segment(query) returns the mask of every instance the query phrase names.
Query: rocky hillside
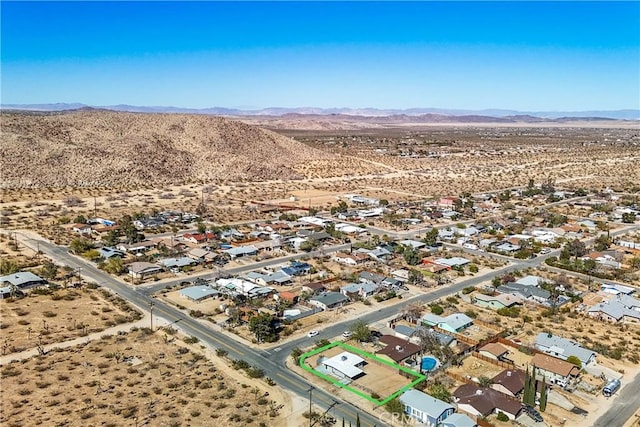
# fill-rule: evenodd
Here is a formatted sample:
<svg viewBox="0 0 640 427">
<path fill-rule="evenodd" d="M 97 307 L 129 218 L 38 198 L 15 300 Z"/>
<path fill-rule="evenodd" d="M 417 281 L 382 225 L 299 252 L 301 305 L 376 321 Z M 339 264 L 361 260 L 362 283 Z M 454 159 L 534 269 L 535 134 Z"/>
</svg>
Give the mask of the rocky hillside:
<svg viewBox="0 0 640 427">
<path fill-rule="evenodd" d="M 309 161 L 327 159 L 330 155 L 270 131 L 229 119 L 201 115 L 143 114 L 94 110 L 59 113 L 40 113 L 6 112 L 1 113 L 0 159 L 1 183 L 6 188 L 45 187 L 116 187 L 134 185 L 156 185 L 193 182 L 287 179 L 300 178 L 294 170 L 296 166 Z"/>
</svg>

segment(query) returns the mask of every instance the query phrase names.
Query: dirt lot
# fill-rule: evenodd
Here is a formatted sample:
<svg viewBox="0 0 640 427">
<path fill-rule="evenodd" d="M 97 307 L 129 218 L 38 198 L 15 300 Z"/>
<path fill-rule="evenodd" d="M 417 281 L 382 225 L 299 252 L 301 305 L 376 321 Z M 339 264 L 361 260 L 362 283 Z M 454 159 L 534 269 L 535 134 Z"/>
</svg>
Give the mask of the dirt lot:
<svg viewBox="0 0 640 427">
<path fill-rule="evenodd" d="M 409 378 L 399 375 L 397 370 L 382 364 L 367 360 L 368 363 L 362 368 L 366 375 L 351 382 L 349 386 L 369 395 L 377 395 L 382 399 L 390 395 L 415 379 L 416 378 Z M 309 373 L 293 363 L 290 359 L 287 363 L 289 367 L 312 383 L 327 390 L 343 399 L 353 403 L 362 408 L 370 408 L 372 403 L 364 398 L 360 397 L 349 391 L 332 385 L 318 377 Z M 322 356 L 331 357 L 343 352 L 345 350 L 339 347 L 334 347 L 319 354 L 307 359 L 307 365 L 313 368 L 316 368 L 318 358 Z M 370 346 L 363 346 L 350 340 L 348 344 L 368 352 L 374 354 L 376 350 Z"/>
<path fill-rule="evenodd" d="M 160 333 L 150 334 L 147 328 L 130 333 L 113 336 L 103 336 L 100 340 L 65 350 L 52 351 L 45 355 L 2 366 L 2 412 L 0 423 L 7 426 L 47 425 L 54 426 L 76 425 L 97 426 L 144 425 L 170 426 L 191 425 L 260 425 L 277 426 L 286 424 L 282 414 L 290 412 L 290 401 L 284 393 L 260 380 L 252 380 L 233 370 L 215 356 L 209 355 L 216 363 L 207 359 L 199 349 L 186 345 L 178 338 Z"/>
<path fill-rule="evenodd" d="M 1 327 L 3 336 L 2 345 L 3 354 L 17 352 L 40 345 L 64 341 L 91 333 L 98 332 L 115 325 L 132 322 L 140 318 L 141 314 L 119 297 L 108 292 L 96 289 L 84 288 L 69 288 L 52 291 L 45 288 L 29 292 L 26 297 L 22 298 L 0 300 L 0 309 Z"/>
</svg>

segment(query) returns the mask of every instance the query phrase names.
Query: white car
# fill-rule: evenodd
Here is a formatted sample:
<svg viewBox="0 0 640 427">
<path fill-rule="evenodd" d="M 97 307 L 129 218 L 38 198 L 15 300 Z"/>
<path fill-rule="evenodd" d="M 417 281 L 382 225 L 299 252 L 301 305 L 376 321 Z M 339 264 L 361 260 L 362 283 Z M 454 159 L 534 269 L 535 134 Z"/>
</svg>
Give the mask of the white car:
<svg viewBox="0 0 640 427">
<path fill-rule="evenodd" d="M 306 335 L 310 338 L 317 336 L 320 333 L 317 331 L 313 330 L 311 331 Z"/>
<path fill-rule="evenodd" d="M 346 339 L 347 339 L 351 338 L 352 334 L 352 332 L 350 331 L 345 331 L 342 333 L 342 337 Z"/>
</svg>

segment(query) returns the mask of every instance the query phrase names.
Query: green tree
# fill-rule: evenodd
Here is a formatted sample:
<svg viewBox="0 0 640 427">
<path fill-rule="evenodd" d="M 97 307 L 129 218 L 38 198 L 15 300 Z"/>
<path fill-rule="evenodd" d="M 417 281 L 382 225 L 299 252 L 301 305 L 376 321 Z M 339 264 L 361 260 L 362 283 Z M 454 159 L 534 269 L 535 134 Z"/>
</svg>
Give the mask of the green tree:
<svg viewBox="0 0 640 427">
<path fill-rule="evenodd" d="M 125 270 L 124 264 L 123 260 L 119 257 L 111 257 L 105 262 L 104 269 L 108 273 L 117 275 L 122 274 Z"/>
<path fill-rule="evenodd" d="M 12 274 L 17 272 L 21 269 L 20 268 L 16 262 L 10 260 L 4 259 L 0 259 L 0 274 L 5 275 L 7 275 Z"/>
<path fill-rule="evenodd" d="M 410 269 L 409 272 L 408 279 L 408 283 L 414 285 L 419 285 L 423 283 L 424 281 L 424 275 L 418 270 L 414 269 Z"/>
<path fill-rule="evenodd" d="M 350 326 L 350 332 L 352 333 L 352 337 L 361 342 L 366 342 L 370 341 L 371 337 L 371 331 L 366 323 L 362 320 L 358 320 Z"/>
<path fill-rule="evenodd" d="M 567 248 L 569 255 L 576 258 L 584 256 L 587 252 L 585 244 L 577 238 L 567 243 L 565 247 Z"/>
<path fill-rule="evenodd" d="M 415 248 L 409 247 L 404 250 L 403 255 L 404 258 L 408 265 L 412 265 L 413 266 L 419 264 L 421 261 L 421 257 L 419 251 L 418 252 Z"/>
<path fill-rule="evenodd" d="M 425 236 L 422 241 L 426 244 L 426 245 L 431 247 L 436 246 L 439 233 L 438 234 L 438 229 L 434 228 L 432 228 Z"/>
<path fill-rule="evenodd" d="M 478 378 L 478 383 L 480 387 L 490 387 L 493 383 L 493 379 L 489 377 L 482 375 Z"/>
<path fill-rule="evenodd" d="M 501 411 L 499 411 L 497 416 L 497 420 L 503 422 L 507 422 L 509 421 L 509 417 L 504 413 Z"/>
<path fill-rule="evenodd" d="M 84 238 L 75 238 L 70 242 L 69 247 L 70 250 L 77 255 L 82 254 L 94 248 L 93 243 L 91 240 Z"/>
<path fill-rule="evenodd" d="M 112 247 L 118 244 L 120 240 L 120 232 L 117 230 L 110 230 L 102 240 L 103 244 L 108 247 Z"/>
<path fill-rule="evenodd" d="M 435 398 L 447 403 L 451 402 L 451 393 L 445 388 L 443 384 L 439 383 L 434 383 L 426 390 L 427 394 L 428 394 Z"/>
<path fill-rule="evenodd" d="M 604 251 L 608 249 L 611 245 L 611 239 L 605 234 L 601 234 L 595 239 L 594 244 L 594 249 L 597 251 Z"/>
<path fill-rule="evenodd" d="M 543 376 L 540 395 L 539 406 L 541 412 L 545 412 L 546 411 L 547 401 L 547 392 L 546 381 L 546 377 Z"/>
<path fill-rule="evenodd" d="M 576 366 L 581 369 L 582 367 L 582 363 L 580 359 L 576 356 L 575 355 L 571 355 L 565 360 L 568 362 L 575 365 Z"/>
<path fill-rule="evenodd" d="M 82 215 L 80 213 L 74 220 L 75 223 L 81 224 L 85 224 L 87 223 L 87 219 Z"/>
<path fill-rule="evenodd" d="M 40 275 L 44 278 L 48 280 L 51 280 L 55 278 L 57 274 L 58 270 L 58 266 L 52 262 L 48 260 L 43 264 L 43 266 L 40 271 Z"/>
<path fill-rule="evenodd" d="M 92 261 L 96 261 L 100 259 L 101 257 L 100 253 L 95 249 L 90 249 L 82 253 L 82 256 L 87 259 Z"/>
<path fill-rule="evenodd" d="M 622 216 L 622 222 L 625 223 L 634 223 L 636 219 L 636 214 L 632 212 L 628 213 L 623 213 Z"/>
<path fill-rule="evenodd" d="M 441 315 L 444 311 L 443 307 L 437 304 L 432 304 L 430 307 L 431 314 L 432 313 L 436 315 Z"/>
<path fill-rule="evenodd" d="M 259 343 L 264 342 L 274 342 L 277 338 L 274 317 L 268 313 L 263 313 L 252 317 L 249 321 L 249 329 L 256 337 L 256 339 Z"/>
</svg>

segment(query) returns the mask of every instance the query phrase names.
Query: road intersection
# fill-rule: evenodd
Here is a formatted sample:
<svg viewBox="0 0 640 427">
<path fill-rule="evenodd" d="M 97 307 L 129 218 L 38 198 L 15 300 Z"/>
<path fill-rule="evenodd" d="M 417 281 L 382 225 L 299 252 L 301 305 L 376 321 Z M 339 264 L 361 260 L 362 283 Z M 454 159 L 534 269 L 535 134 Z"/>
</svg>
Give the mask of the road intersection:
<svg viewBox="0 0 640 427">
<path fill-rule="evenodd" d="M 227 351 L 230 358 L 244 360 L 254 366 L 259 367 L 282 388 L 306 400 L 310 395 L 311 383 L 287 368 L 286 363 L 293 347 L 308 347 L 310 343 L 306 336 L 289 341 L 269 350 L 256 349 L 250 344 L 226 333 L 217 325 L 192 318 L 176 308 L 153 297 L 153 293 L 186 280 L 165 281 L 146 287 L 136 287 L 122 282 L 112 277 L 87 260 L 70 254 L 67 248 L 56 245 L 41 238 L 34 239 L 33 233 L 16 232 L 23 244 L 33 249 L 37 248 L 45 255 L 61 265 L 66 265 L 81 273 L 83 277 L 117 294 L 142 311 L 147 312 L 153 305 L 153 315 L 177 326 L 184 334 L 198 338 L 200 342 L 211 350 L 220 349 Z M 395 316 L 411 303 L 417 302 L 428 303 L 449 295 L 454 294 L 469 286 L 477 286 L 498 276 L 512 271 L 539 267 L 547 258 L 558 255 L 557 251 L 531 259 L 521 260 L 507 259 L 511 262 L 503 267 L 406 299 L 401 303 L 361 315 L 358 319 L 370 324 Z M 332 394 L 319 388 L 314 388 L 312 393 L 313 403 L 322 408 L 328 408 L 338 402 L 332 409 L 332 413 L 337 419 L 344 418 L 346 422 L 355 422 L 357 414 L 364 426 L 385 425 L 384 417 L 376 416 L 349 403 L 338 399 Z M 619 398 L 611 409 L 598 420 L 598 426 L 615 426 L 617 421 L 623 419 L 621 414 L 632 413 L 640 404 L 640 393 L 630 393 L 627 386 L 623 391 L 626 399 L 621 403 Z M 285 262 L 305 256 L 312 256 L 348 249 L 349 243 L 324 248 L 313 253 L 291 255 L 221 271 L 228 274 L 236 274 Z M 333 339 L 347 329 L 352 321 L 348 320 L 324 328 L 314 340 Z M 492 257 L 505 261 L 505 256 L 466 249 L 462 249 L 471 254 Z M 611 233 L 612 237 L 638 227 L 634 226 Z M 211 272 L 188 277 L 190 278 L 210 276 Z M 640 385 L 639 376 L 633 384 Z M 379 408 L 380 416 L 384 410 Z"/>
</svg>

